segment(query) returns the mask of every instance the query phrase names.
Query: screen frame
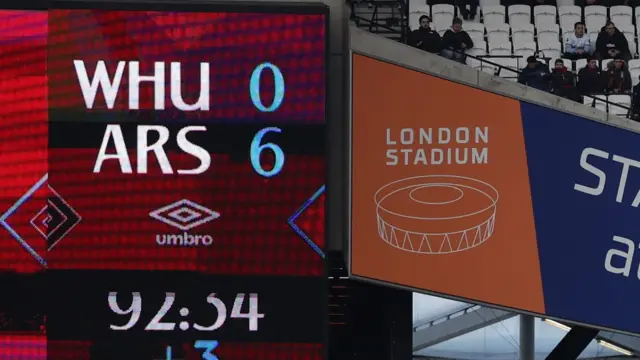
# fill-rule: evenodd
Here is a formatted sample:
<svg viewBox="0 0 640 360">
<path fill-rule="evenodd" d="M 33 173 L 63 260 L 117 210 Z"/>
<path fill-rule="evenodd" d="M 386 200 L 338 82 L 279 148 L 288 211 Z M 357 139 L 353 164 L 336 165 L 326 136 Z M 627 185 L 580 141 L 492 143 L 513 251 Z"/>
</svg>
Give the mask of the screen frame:
<svg viewBox="0 0 640 360">
<path fill-rule="evenodd" d="M 161 11 L 200 12 L 221 12 L 291 14 L 319 14 L 324 16 L 325 22 L 324 67 L 325 71 L 324 112 L 324 122 L 325 130 L 323 135 L 325 143 L 325 213 L 324 217 L 325 235 L 325 255 L 329 252 L 328 230 L 329 222 L 327 214 L 328 205 L 339 199 L 333 199 L 329 178 L 329 170 L 332 166 L 328 150 L 332 137 L 329 131 L 335 122 L 342 125 L 350 122 L 345 118 L 343 122 L 340 118 L 332 119 L 329 115 L 330 100 L 329 89 L 333 83 L 341 81 L 337 79 L 332 81 L 330 75 L 333 71 L 329 60 L 330 52 L 330 7 L 322 2 L 300 2 L 296 3 L 257 1 L 237 1 L 217 2 L 162 0 L 135 0 L 131 1 L 121 0 L 110 1 L 106 0 L 77 0 L 49 1 L 37 0 L 28 7 L 21 4 L 11 7 L 1 6 L 9 10 L 50 10 L 54 9 L 69 10 L 77 9 L 100 10 Z M 323 358 L 328 359 L 329 354 L 328 347 L 328 291 L 330 285 L 328 281 L 329 271 L 329 258 L 325 257 L 324 277 L 327 281 L 327 286 L 325 290 L 327 306 L 323 310 L 325 321 Z"/>
</svg>

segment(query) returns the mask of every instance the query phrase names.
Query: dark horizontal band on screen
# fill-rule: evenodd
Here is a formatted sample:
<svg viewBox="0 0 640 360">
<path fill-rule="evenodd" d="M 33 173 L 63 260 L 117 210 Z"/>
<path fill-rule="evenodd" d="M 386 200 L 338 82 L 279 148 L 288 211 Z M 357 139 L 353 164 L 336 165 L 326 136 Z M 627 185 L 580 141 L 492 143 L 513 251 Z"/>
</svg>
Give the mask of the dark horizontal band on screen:
<svg viewBox="0 0 640 360">
<path fill-rule="evenodd" d="M 83 359 L 98 360 L 133 360 L 166 359 L 167 346 L 171 347 L 172 359 L 202 359 L 203 348 L 195 348 L 194 341 L 168 341 L 157 340 L 141 341 L 135 338 L 131 338 L 114 344 L 111 340 L 83 341 L 46 341 L 46 360 L 55 360 Z M 219 359 L 283 360 L 299 359 L 310 360 L 318 360 L 325 359 L 324 354 L 325 345 L 321 342 L 315 343 L 285 343 L 253 342 L 255 343 L 240 342 L 218 341 L 218 345 L 212 353 Z M 214 337 L 198 339 L 203 341 L 218 340 Z M 80 357 L 76 354 L 87 354 L 87 357 Z"/>
<path fill-rule="evenodd" d="M 58 122 L 49 122 L 49 148 L 80 148 L 99 149 L 103 140 L 108 125 L 120 125 L 125 143 L 128 149 L 135 149 L 137 140 L 137 129 L 139 125 L 156 125 L 168 127 L 170 138 L 164 147 L 167 150 L 179 150 L 176 140 L 176 136 L 179 130 L 187 126 L 195 126 L 200 124 L 160 123 L 141 123 L 71 122 Z M 189 141 L 204 148 L 211 153 L 236 154 L 249 154 L 251 144 L 259 131 L 272 126 L 267 125 L 241 124 L 208 124 L 206 132 L 189 132 L 187 137 Z M 270 142 L 278 145 L 286 154 L 309 155 L 325 155 L 325 125 L 272 125 L 281 129 L 280 133 L 270 132 L 260 141 L 258 145 Z M 156 142 L 157 136 L 152 131 L 149 135 L 149 141 Z M 113 140 L 108 145 L 113 148 Z"/>
<path fill-rule="evenodd" d="M 327 285 L 324 277 L 208 276 L 195 272 L 151 271 L 50 271 L 46 274 L 48 291 L 47 334 L 49 339 L 86 340 L 110 339 L 116 342 L 134 338 L 172 341 L 211 338 L 218 340 L 250 342 L 257 341 L 280 342 L 322 342 L 325 322 Z M 108 306 L 108 293 L 117 290 L 120 307 L 126 310 L 132 303 L 132 292 L 139 292 L 141 296 L 141 315 L 139 321 L 129 330 L 114 331 L 110 329 L 110 324 L 122 326 L 127 323 L 131 315 L 115 315 Z M 237 293 L 247 293 L 242 311 L 247 313 L 249 293 L 258 293 L 258 312 L 266 315 L 258 321 L 258 331 L 249 331 L 249 319 L 231 317 L 232 306 Z M 223 326 L 213 331 L 196 331 L 192 326 L 187 330 L 180 330 L 178 324 L 183 321 L 193 324 L 211 325 L 216 319 L 215 307 L 207 301 L 207 295 L 214 293 L 227 305 L 227 318 Z M 145 327 L 158 312 L 163 304 L 166 292 L 175 292 L 175 302 L 161 321 L 175 323 L 175 330 L 159 331 L 145 330 Z M 187 308 L 189 313 L 186 317 L 179 312 L 183 308 Z"/>
<path fill-rule="evenodd" d="M 328 14 L 328 6 L 320 2 L 314 3 L 286 3 L 272 2 L 267 3 L 260 1 L 238 1 L 218 2 L 212 3 L 201 1 L 165 1 L 159 2 L 146 0 L 128 1 L 111 1 L 107 2 L 85 1 L 81 0 L 75 1 L 58 1 L 54 0 L 49 2 L 49 6 L 50 10 L 61 9 L 124 10 L 157 11 L 203 12 L 241 12 L 264 13 L 293 14 L 315 14 L 319 13 Z"/>
</svg>

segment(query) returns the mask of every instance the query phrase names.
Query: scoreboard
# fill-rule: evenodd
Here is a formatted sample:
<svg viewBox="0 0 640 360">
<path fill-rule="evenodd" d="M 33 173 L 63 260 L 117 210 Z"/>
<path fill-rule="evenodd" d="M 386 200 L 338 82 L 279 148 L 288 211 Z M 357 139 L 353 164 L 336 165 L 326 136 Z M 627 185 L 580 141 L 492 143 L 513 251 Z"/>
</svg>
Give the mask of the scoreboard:
<svg viewBox="0 0 640 360">
<path fill-rule="evenodd" d="M 4 185 L 0 189 L 0 268 L 15 273 L 35 273 L 45 288 L 47 355 L 48 359 L 324 359 L 327 291 L 324 238 L 326 65 L 328 9 L 322 4 L 284 5 L 232 5 L 53 2 L 46 11 L 5 10 L 0 36 L 4 62 L 14 58 L 7 49 L 22 56 L 11 76 L 7 67 L 0 70 L 0 81 L 5 90 L 0 99 L 11 125 L 0 124 L 0 178 Z"/>
</svg>

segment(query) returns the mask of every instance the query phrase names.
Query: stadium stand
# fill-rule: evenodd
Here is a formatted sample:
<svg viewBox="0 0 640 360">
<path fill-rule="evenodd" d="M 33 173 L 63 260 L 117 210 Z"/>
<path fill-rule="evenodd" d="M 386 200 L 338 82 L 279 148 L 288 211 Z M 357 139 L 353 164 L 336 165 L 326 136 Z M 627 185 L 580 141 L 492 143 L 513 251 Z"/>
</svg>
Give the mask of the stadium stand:
<svg viewBox="0 0 640 360">
<path fill-rule="evenodd" d="M 473 40 L 473 48 L 466 49 L 466 64 L 480 71 L 491 73 L 517 82 L 519 72 L 527 66 L 527 58 L 534 56 L 547 63 L 552 72 L 556 61 L 560 59 L 578 82 L 583 81 L 578 75 L 587 65 L 587 56 L 573 60 L 564 56 L 567 39 L 573 35 L 575 23 L 582 22 L 585 26 L 585 34 L 590 44 L 591 55 L 596 55 L 597 40 L 610 20 L 628 43 L 629 53 L 627 58 L 622 51 L 618 56 L 628 60 L 622 69 L 613 68 L 613 59 L 600 59 L 602 91 L 588 93 L 580 102 L 625 117 L 635 115 L 630 109 L 640 105 L 634 103 L 632 86 L 640 96 L 640 87 L 636 87 L 640 81 L 640 61 L 638 57 L 638 27 L 640 23 L 640 6 L 634 8 L 626 5 L 607 6 L 597 5 L 578 6 L 571 1 L 559 0 L 557 5 L 542 5 L 506 4 L 497 0 L 481 0 L 479 15 L 474 20 L 464 21 L 463 28 Z M 408 4 L 400 2 L 406 9 L 400 10 L 394 5 L 389 16 L 379 19 L 386 2 L 368 1 L 368 9 L 374 8 L 374 13 L 369 23 L 383 23 L 387 25 L 385 36 L 406 42 L 407 34 L 419 26 L 419 18 L 424 15 L 431 18 L 431 28 L 442 36 L 451 26 L 453 19 L 459 16 L 459 9 L 452 3 L 443 3 L 439 0 L 431 5 L 424 0 L 408 0 Z M 353 13 L 357 10 L 358 2 L 351 5 Z M 369 31 L 377 33 L 373 27 L 369 25 Z M 356 24 L 363 18 L 357 15 Z M 626 86 L 627 78 L 630 78 L 630 86 Z M 585 87 L 574 84 L 579 90 Z M 597 95 L 596 99 L 588 95 Z"/>
</svg>

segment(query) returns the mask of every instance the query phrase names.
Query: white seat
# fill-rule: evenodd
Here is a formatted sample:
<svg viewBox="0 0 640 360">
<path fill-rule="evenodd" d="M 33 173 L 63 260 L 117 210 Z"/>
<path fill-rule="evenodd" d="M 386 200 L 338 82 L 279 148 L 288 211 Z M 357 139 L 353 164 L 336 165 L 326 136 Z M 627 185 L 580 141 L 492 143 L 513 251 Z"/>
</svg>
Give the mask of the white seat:
<svg viewBox="0 0 640 360">
<path fill-rule="evenodd" d="M 534 54 L 537 50 L 537 46 L 535 42 L 531 41 L 532 42 L 517 43 L 513 42 L 514 53 L 515 55 Z"/>
<path fill-rule="evenodd" d="M 539 41 L 538 45 L 539 51 L 541 56 L 551 58 L 559 58 L 561 53 L 561 47 L 560 42 L 556 40 L 555 42 L 541 42 Z"/>
<path fill-rule="evenodd" d="M 560 27 L 563 29 L 567 29 L 568 28 L 573 29 L 575 23 L 581 21 L 582 15 L 582 11 L 580 7 L 573 5 L 568 6 L 559 6 L 558 9 Z"/>
<path fill-rule="evenodd" d="M 629 71 L 633 70 L 634 69 L 640 69 L 640 60 L 638 59 L 633 59 L 628 62 L 628 67 Z"/>
<path fill-rule="evenodd" d="M 616 5 L 618 6 L 613 6 L 609 8 L 609 16 L 612 22 L 614 22 L 618 27 L 621 25 L 631 25 L 633 21 L 633 11 L 630 6 L 620 5 Z"/>
<path fill-rule="evenodd" d="M 436 4 L 431 7 L 432 19 L 434 28 L 439 31 L 440 29 L 444 28 L 448 29 L 451 25 L 455 14 L 455 9 L 453 5 L 447 4 Z"/>
<path fill-rule="evenodd" d="M 505 7 L 501 5 L 497 5 L 495 6 L 485 6 L 482 8 L 483 22 L 487 28 L 488 27 L 494 24 L 501 24 L 505 22 L 505 18 L 506 12 Z"/>
<path fill-rule="evenodd" d="M 612 59 L 603 59 L 601 63 L 601 69 L 606 71 L 607 69 L 608 64 L 612 62 L 614 60 Z"/>
<path fill-rule="evenodd" d="M 547 5 L 538 5 L 533 8 L 534 19 L 534 23 L 536 27 L 540 27 L 544 24 L 555 24 L 556 22 L 557 9 L 555 6 Z"/>
<path fill-rule="evenodd" d="M 491 61 L 497 64 L 503 66 L 500 71 L 499 76 L 502 78 L 517 78 L 518 61 L 514 58 L 496 58 Z"/>
<path fill-rule="evenodd" d="M 487 43 L 484 41 L 474 41 L 474 47 L 468 51 L 473 50 L 481 50 L 486 52 L 487 48 Z"/>
<path fill-rule="evenodd" d="M 438 14 L 450 14 L 451 16 L 455 15 L 455 9 L 453 5 L 447 4 L 436 4 L 431 7 L 431 12 L 434 17 Z"/>
<path fill-rule="evenodd" d="M 587 59 L 579 59 L 577 60 L 576 61 L 576 71 L 580 72 L 579 71 L 583 68 L 586 67 L 588 62 Z"/>
<path fill-rule="evenodd" d="M 607 18 L 607 8 L 603 6 L 597 5 L 591 5 L 584 8 L 584 13 L 586 28 L 592 30 L 597 29 L 598 31 L 606 24 Z"/>
<path fill-rule="evenodd" d="M 449 14 L 441 13 L 438 15 L 433 17 L 433 21 L 432 24 L 433 27 L 436 31 L 445 30 L 449 29 L 452 25 L 452 23 L 454 16 Z"/>
<path fill-rule="evenodd" d="M 512 55 L 511 44 L 508 40 L 507 42 L 497 43 L 493 43 L 489 42 L 489 54 L 492 55 L 502 55 L 500 56 L 508 55 Z"/>
<path fill-rule="evenodd" d="M 636 24 L 640 24 L 640 6 L 636 6 L 638 7 L 635 7 L 634 12 L 636 21 L 635 22 Z"/>
<path fill-rule="evenodd" d="M 429 16 L 428 10 L 429 12 L 428 5 L 427 8 L 422 8 L 423 11 L 418 11 L 410 12 L 409 15 L 409 25 L 411 30 L 415 30 L 415 29 L 419 28 L 419 21 L 420 17 L 425 15 Z"/>
<path fill-rule="evenodd" d="M 483 41 L 474 42 L 474 48 L 467 50 L 467 54 L 477 57 L 486 55 L 486 43 Z M 467 57 L 466 61 L 467 65 L 474 68 L 479 67 L 480 61 L 476 59 L 469 57 Z"/>
<path fill-rule="evenodd" d="M 496 70 L 495 66 L 490 64 L 485 63 L 481 63 L 480 66 L 481 67 L 475 68 L 478 70 L 486 73 L 493 74 L 491 75 L 495 74 L 495 70 Z"/>
<path fill-rule="evenodd" d="M 444 26 L 442 23 L 439 28 L 435 27 L 438 25 L 436 24 L 434 24 L 434 29 L 442 38 L 444 35 L 444 34 L 449 28 Z"/>
<path fill-rule="evenodd" d="M 612 95 L 608 96 L 609 106 L 609 113 L 620 116 L 626 117 L 629 111 L 628 109 L 631 105 L 631 97 L 628 95 L 624 95 L 620 94 L 618 95 Z M 621 106 L 615 106 L 619 104 Z"/>
<path fill-rule="evenodd" d="M 630 53 L 633 57 L 634 56 L 637 54 L 637 45 L 634 36 L 627 33 L 624 34 L 624 35 L 627 40 L 629 47 Z"/>
<path fill-rule="evenodd" d="M 538 42 L 542 42 L 546 43 L 554 41 L 558 41 L 559 39 L 560 30 L 557 24 L 548 25 L 538 26 L 537 31 L 537 36 Z"/>
<path fill-rule="evenodd" d="M 425 0 L 410 0 L 409 3 L 409 13 L 416 12 L 424 12 L 425 8 L 427 13 L 429 12 L 429 5 L 427 5 Z"/>
<path fill-rule="evenodd" d="M 503 23 L 501 24 L 497 24 L 487 25 L 486 29 L 487 33 L 488 42 L 490 43 L 492 42 L 501 43 L 509 41 L 510 29 L 508 24 Z"/>
<path fill-rule="evenodd" d="M 560 60 L 562 60 L 565 67 L 570 71 L 572 71 L 572 65 L 573 67 L 572 60 L 563 58 L 552 58 L 549 63 L 549 68 L 552 72 L 555 66 L 555 61 Z"/>
<path fill-rule="evenodd" d="M 511 29 L 512 36 L 512 40 L 513 44 L 522 43 L 534 42 L 534 26 L 531 24 L 512 24 Z"/>
<path fill-rule="evenodd" d="M 513 25 L 516 24 L 531 24 L 531 7 L 527 5 L 510 5 L 507 10 L 509 20 L 509 24 Z"/>
<path fill-rule="evenodd" d="M 588 106 L 593 106 L 595 101 L 595 108 L 606 112 L 607 105 L 606 102 L 606 95 L 596 95 L 595 98 L 585 96 L 583 99 L 583 103 Z M 605 101 L 601 101 L 601 100 L 605 100 Z"/>
<path fill-rule="evenodd" d="M 484 40 L 485 32 L 485 28 L 483 24 L 479 23 L 471 22 L 466 22 L 468 23 L 464 23 L 464 29 L 474 41 L 479 40 Z"/>
<path fill-rule="evenodd" d="M 533 22 L 537 28 L 542 24 L 555 24 L 557 15 L 558 14 L 556 6 L 546 5 L 539 5 L 533 7 Z"/>
<path fill-rule="evenodd" d="M 636 84 L 640 83 L 640 69 L 636 68 L 632 69 L 631 68 L 630 72 L 632 83 L 633 86 L 638 85 Z"/>
<path fill-rule="evenodd" d="M 619 25 L 616 23 L 615 23 L 618 30 L 624 34 L 629 34 L 627 35 L 635 36 L 636 30 L 635 26 L 632 24 L 625 24 Z"/>
<path fill-rule="evenodd" d="M 500 0 L 480 0 L 480 7 L 491 6 L 496 6 L 500 5 Z"/>
</svg>

